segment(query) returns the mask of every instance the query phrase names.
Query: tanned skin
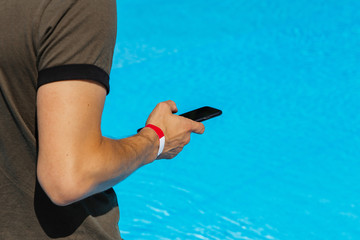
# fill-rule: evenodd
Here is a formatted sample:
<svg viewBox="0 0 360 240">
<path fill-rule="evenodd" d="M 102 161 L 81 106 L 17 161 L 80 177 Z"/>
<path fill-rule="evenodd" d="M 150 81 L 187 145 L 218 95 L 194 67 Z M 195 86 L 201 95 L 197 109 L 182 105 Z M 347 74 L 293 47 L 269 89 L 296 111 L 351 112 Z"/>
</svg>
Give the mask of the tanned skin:
<svg viewBox="0 0 360 240">
<path fill-rule="evenodd" d="M 165 134 L 166 142 L 163 153 L 158 157 L 159 140 L 155 131 L 149 128 L 144 128 L 137 134 L 131 137 L 118 140 L 110 139 L 101 135 L 101 120 L 106 94 L 105 88 L 96 82 L 81 80 L 72 80 L 70 81 L 62 81 L 46 84 L 40 87 L 37 94 L 37 109 L 39 144 L 37 175 L 39 182 L 46 193 L 55 204 L 63 206 L 73 203 L 94 194 L 107 190 L 127 177 L 137 169 L 158 159 L 170 159 L 176 156 L 190 140 L 191 133 L 203 134 L 204 130 L 204 125 L 174 114 L 177 110 L 176 104 L 171 100 L 159 103 L 154 109 L 148 118 L 146 124 L 152 124 L 161 128 Z"/>
</svg>

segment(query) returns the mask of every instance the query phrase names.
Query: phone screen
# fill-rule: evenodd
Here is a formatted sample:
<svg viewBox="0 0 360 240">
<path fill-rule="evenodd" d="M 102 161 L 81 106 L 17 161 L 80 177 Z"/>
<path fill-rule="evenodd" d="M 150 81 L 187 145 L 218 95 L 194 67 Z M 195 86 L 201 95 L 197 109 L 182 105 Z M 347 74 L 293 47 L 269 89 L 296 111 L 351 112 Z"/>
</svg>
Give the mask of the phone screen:
<svg viewBox="0 0 360 240">
<path fill-rule="evenodd" d="M 222 114 L 222 112 L 221 110 L 206 106 L 207 107 L 204 107 L 197 109 L 191 111 L 180 115 L 181 116 L 191 119 L 195 121 L 201 122 L 220 115 Z"/>
</svg>

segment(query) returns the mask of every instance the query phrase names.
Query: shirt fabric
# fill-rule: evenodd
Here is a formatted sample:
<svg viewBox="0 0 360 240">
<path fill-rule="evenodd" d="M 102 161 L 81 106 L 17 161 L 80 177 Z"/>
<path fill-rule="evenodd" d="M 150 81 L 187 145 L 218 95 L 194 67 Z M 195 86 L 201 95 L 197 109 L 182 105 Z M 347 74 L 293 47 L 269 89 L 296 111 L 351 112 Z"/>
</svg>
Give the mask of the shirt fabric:
<svg viewBox="0 0 360 240">
<path fill-rule="evenodd" d="M 61 207 L 52 203 L 40 186 L 36 178 L 37 146 L 36 99 L 37 87 L 56 81 L 76 79 L 92 80 L 101 83 L 109 92 L 109 75 L 111 67 L 116 35 L 116 0 L 0 0 L 0 162 L 0 239 L 75 239 L 100 240 L 121 239 L 118 227 L 119 213 L 115 192 L 111 189 L 92 196 L 68 206 Z"/>
</svg>

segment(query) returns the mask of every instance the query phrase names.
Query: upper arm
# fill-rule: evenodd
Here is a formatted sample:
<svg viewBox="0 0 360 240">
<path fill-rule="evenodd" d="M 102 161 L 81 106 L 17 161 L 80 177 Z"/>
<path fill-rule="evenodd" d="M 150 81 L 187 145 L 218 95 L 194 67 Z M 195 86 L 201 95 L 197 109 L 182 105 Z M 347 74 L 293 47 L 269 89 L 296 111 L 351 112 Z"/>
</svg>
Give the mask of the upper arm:
<svg viewBox="0 0 360 240">
<path fill-rule="evenodd" d="M 101 140 L 101 119 L 106 93 L 106 89 L 102 86 L 92 81 L 76 80 L 70 81 L 62 81 L 46 84 L 39 88 L 37 96 L 38 139 L 39 148 L 37 172 L 39 181 L 42 186 L 49 196 L 55 199 L 60 198 L 57 194 L 61 195 L 67 192 L 74 190 L 79 191 L 76 186 L 80 184 L 79 174 L 87 167 L 86 157 L 79 154 L 89 153 L 98 146 Z"/>
<path fill-rule="evenodd" d="M 47 193 L 57 188 L 61 193 L 63 186 L 75 184 L 78 179 L 74 177 L 83 165 L 79 160 L 84 158 L 84 149 L 90 152 L 89 146 L 95 148 L 101 138 L 100 124 L 102 111 L 106 94 L 109 90 L 109 76 L 116 36 L 116 0 L 105 1 L 77 0 L 75 1 L 50 1 L 39 10 L 41 13 L 34 37 L 36 47 L 38 76 L 37 109 L 38 131 L 38 138 L 39 150 L 37 171 L 39 182 Z"/>
</svg>

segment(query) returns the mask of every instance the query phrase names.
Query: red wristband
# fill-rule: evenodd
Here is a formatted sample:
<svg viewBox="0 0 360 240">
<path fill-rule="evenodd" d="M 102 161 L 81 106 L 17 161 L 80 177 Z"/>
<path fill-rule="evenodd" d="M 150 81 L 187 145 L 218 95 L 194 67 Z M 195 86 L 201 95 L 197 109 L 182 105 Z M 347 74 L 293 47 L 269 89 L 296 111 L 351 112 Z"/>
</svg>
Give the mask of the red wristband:
<svg viewBox="0 0 360 240">
<path fill-rule="evenodd" d="M 158 157 L 161 154 L 164 148 L 165 144 L 165 136 L 163 132 L 160 128 L 156 126 L 151 124 L 146 124 L 148 125 L 144 126 L 152 129 L 155 131 L 159 138 L 159 146 Z"/>
</svg>

